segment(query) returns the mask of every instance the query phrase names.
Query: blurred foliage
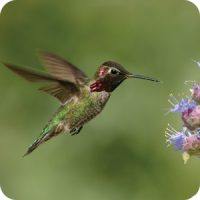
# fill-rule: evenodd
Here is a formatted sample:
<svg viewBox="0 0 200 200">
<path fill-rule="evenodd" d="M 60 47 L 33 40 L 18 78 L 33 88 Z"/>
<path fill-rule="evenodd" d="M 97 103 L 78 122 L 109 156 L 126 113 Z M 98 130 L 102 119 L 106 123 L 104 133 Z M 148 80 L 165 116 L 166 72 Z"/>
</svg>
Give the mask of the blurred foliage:
<svg viewBox="0 0 200 200">
<path fill-rule="evenodd" d="M 1 65 L 0 70 L 0 89 L 1 93 L 0 104 L 0 184 L 7 195 L 11 198 L 19 200 L 47 200 L 62 199 L 85 200 L 91 199 L 100 200 L 117 200 L 121 199 L 132 200 L 168 200 L 172 199 L 179 200 L 188 198 L 198 190 L 200 177 L 199 172 L 200 160 L 194 158 L 185 166 L 180 155 L 171 148 L 166 148 L 164 132 L 168 122 L 178 128 L 181 122 L 171 115 L 164 116 L 169 107 L 167 100 L 169 92 L 187 91 L 188 87 L 183 84 L 184 80 L 200 80 L 200 71 L 190 59 L 200 59 L 200 37 L 199 14 L 194 6 L 186 1 L 178 0 L 161 1 L 157 0 L 83 0 L 17 0 L 7 4 L 0 16 L 0 59 L 17 64 L 43 69 L 36 55 L 38 49 L 46 50 L 60 54 L 78 66 L 92 77 L 98 65 L 107 60 L 115 60 L 121 63 L 130 71 L 156 77 L 162 80 L 163 84 L 157 85 L 153 83 L 137 80 L 129 80 L 122 84 L 113 94 L 103 113 L 94 120 L 86 125 L 78 136 L 71 137 L 64 135 L 58 137 L 44 145 L 28 157 L 22 158 L 23 154 L 28 146 L 40 132 L 47 121 L 59 105 L 57 101 L 50 97 L 36 91 L 37 86 L 30 84 L 15 76 Z"/>
</svg>

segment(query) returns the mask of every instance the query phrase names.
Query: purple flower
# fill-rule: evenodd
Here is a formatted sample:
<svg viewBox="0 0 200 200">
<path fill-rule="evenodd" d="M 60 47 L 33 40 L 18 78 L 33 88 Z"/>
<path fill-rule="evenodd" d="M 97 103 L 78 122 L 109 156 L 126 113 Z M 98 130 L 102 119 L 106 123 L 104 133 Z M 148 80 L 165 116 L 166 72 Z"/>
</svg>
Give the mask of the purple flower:
<svg viewBox="0 0 200 200">
<path fill-rule="evenodd" d="M 172 146 L 177 150 L 181 151 L 183 157 L 184 163 L 186 163 L 188 159 L 192 156 L 200 157 L 200 84 L 195 81 L 186 81 L 185 84 L 190 84 L 190 87 L 191 95 L 181 99 L 181 100 L 176 99 L 171 93 L 170 97 L 169 100 L 168 100 L 172 107 L 169 111 L 169 112 L 176 113 L 180 113 L 181 119 L 183 123 L 182 130 L 183 131 L 177 131 L 170 125 L 168 125 L 168 127 L 166 131 L 167 143 Z M 196 62 L 198 66 L 199 68 L 200 66 L 200 61 Z"/>
<path fill-rule="evenodd" d="M 192 110 L 197 106 L 197 103 L 194 101 L 190 99 L 181 99 L 180 101 L 175 104 L 170 101 L 173 107 L 169 110 L 172 112 L 179 113 L 184 113 L 185 111 Z"/>
<path fill-rule="evenodd" d="M 176 150 L 183 150 L 183 146 L 186 138 L 185 132 L 184 131 L 178 132 L 169 124 L 168 123 L 168 127 L 165 133 L 166 133 L 167 141 L 168 144 L 173 146 Z"/>
<path fill-rule="evenodd" d="M 175 150 L 179 150 L 179 151 L 183 152 L 183 158 L 185 164 L 190 157 L 191 156 L 200 156 L 200 132 L 199 134 L 200 129 L 198 129 L 192 132 L 185 127 L 184 127 L 182 131 L 179 132 L 175 130 L 172 126 L 168 124 L 168 129 L 167 127 L 166 134 L 167 140 L 166 140 L 168 144 L 173 146 Z"/>
<path fill-rule="evenodd" d="M 171 144 L 173 145 L 176 150 L 182 150 L 185 139 L 185 135 L 184 134 L 180 132 L 180 133 L 175 134 L 177 135 L 172 135 L 169 139 Z"/>
</svg>

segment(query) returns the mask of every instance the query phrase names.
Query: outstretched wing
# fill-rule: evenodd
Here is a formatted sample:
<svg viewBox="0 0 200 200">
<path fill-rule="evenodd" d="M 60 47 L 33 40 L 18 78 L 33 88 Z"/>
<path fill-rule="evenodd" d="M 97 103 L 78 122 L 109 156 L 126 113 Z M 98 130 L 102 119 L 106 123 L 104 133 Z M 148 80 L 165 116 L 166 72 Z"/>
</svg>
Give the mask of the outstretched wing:
<svg viewBox="0 0 200 200">
<path fill-rule="evenodd" d="M 28 81 L 33 82 L 47 82 L 50 84 L 46 86 L 39 89 L 40 90 L 53 96 L 56 98 L 63 104 L 72 97 L 74 96 L 78 96 L 80 92 L 79 87 L 75 84 L 67 80 L 62 79 L 58 77 L 54 77 L 54 76 L 39 72 L 36 71 L 31 69 L 22 68 L 12 64 L 4 63 L 4 65 L 16 74 L 22 77 Z"/>
<path fill-rule="evenodd" d="M 43 62 L 44 62 L 44 66 L 51 75 L 58 78 L 62 80 L 67 80 L 74 83 L 74 84 L 83 85 L 87 83 L 88 81 L 88 77 L 82 71 L 72 64 L 66 60 L 57 55 L 51 53 L 45 52 L 40 52 L 40 56 Z"/>
<path fill-rule="evenodd" d="M 80 91 L 73 83 L 67 82 L 67 84 L 65 80 L 65 82 L 59 82 L 61 81 L 39 88 L 39 90 L 51 95 L 58 99 L 62 104 L 65 104 L 67 100 L 68 100 L 74 96 L 78 96 L 80 92 Z"/>
</svg>

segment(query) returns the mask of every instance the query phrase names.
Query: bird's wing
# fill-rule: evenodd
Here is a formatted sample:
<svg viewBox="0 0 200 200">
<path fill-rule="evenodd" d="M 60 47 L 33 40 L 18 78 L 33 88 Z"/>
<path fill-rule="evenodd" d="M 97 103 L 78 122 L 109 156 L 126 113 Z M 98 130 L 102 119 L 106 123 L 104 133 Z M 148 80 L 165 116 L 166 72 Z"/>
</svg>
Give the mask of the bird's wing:
<svg viewBox="0 0 200 200">
<path fill-rule="evenodd" d="M 69 83 L 63 82 L 54 82 L 56 83 L 52 84 L 39 88 L 39 90 L 51 95 L 58 99 L 62 104 L 65 104 L 67 100 L 71 99 L 74 96 L 78 96 L 80 94 L 80 90 L 72 83 L 68 82 Z"/>
<path fill-rule="evenodd" d="M 44 66 L 49 73 L 53 76 L 58 78 L 62 80 L 66 80 L 75 83 L 73 84 L 83 85 L 87 83 L 89 79 L 88 78 L 85 74 L 84 72 L 83 72 L 75 66 L 66 60 L 55 54 L 46 52 L 40 52 L 40 56 L 43 62 L 44 62 Z"/>
<path fill-rule="evenodd" d="M 28 81 L 33 82 L 47 82 L 50 84 L 46 86 L 39 89 L 40 90 L 53 96 L 56 98 L 63 104 L 72 97 L 74 96 L 78 96 L 80 92 L 79 87 L 73 83 L 69 81 L 60 79 L 58 77 L 54 77 L 51 75 L 35 71 L 35 70 L 23 68 L 12 64 L 4 63 L 4 65 L 16 74 L 22 77 Z"/>
</svg>

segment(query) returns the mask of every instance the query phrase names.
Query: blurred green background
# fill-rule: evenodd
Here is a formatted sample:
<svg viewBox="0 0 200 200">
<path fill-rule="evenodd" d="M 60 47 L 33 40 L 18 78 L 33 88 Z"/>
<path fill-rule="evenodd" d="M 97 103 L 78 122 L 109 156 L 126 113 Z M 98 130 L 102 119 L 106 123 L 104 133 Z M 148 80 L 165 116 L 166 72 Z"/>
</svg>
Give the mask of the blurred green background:
<svg viewBox="0 0 200 200">
<path fill-rule="evenodd" d="M 199 170 L 200 162 L 199 158 L 192 158 L 187 165 L 183 164 L 181 154 L 166 146 L 164 132 L 168 122 L 178 129 L 182 126 L 179 117 L 171 114 L 164 116 L 169 108 L 168 95 L 172 92 L 176 94 L 188 91 L 188 87 L 183 84 L 185 80 L 200 80 L 200 70 L 190 59 L 200 59 L 200 17 L 196 8 L 190 3 L 183 0 L 108 0 L 17 0 L 6 5 L 0 16 L 0 60 L 14 63 L 20 65 L 43 69 L 36 55 L 37 49 L 47 50 L 62 55 L 79 67 L 92 77 L 97 67 L 103 62 L 110 59 L 120 62 L 130 71 L 160 78 L 164 83 L 160 85 L 139 80 L 130 80 L 123 83 L 113 94 L 103 113 L 91 122 L 87 124 L 79 135 L 72 137 L 65 135 L 58 137 L 43 145 L 28 157 L 22 158 L 28 145 L 37 137 L 45 124 L 59 105 L 57 101 L 45 94 L 37 92 L 37 85 L 33 85 L 22 80 L 0 65 L 0 88 L 1 94 L 0 105 L 0 184 L 5 192 L 10 198 L 18 200 L 63 200 L 67 199 L 76 200 L 161 200 L 181 200 L 191 197 L 197 190 L 199 186 L 200 175 Z"/>
</svg>

